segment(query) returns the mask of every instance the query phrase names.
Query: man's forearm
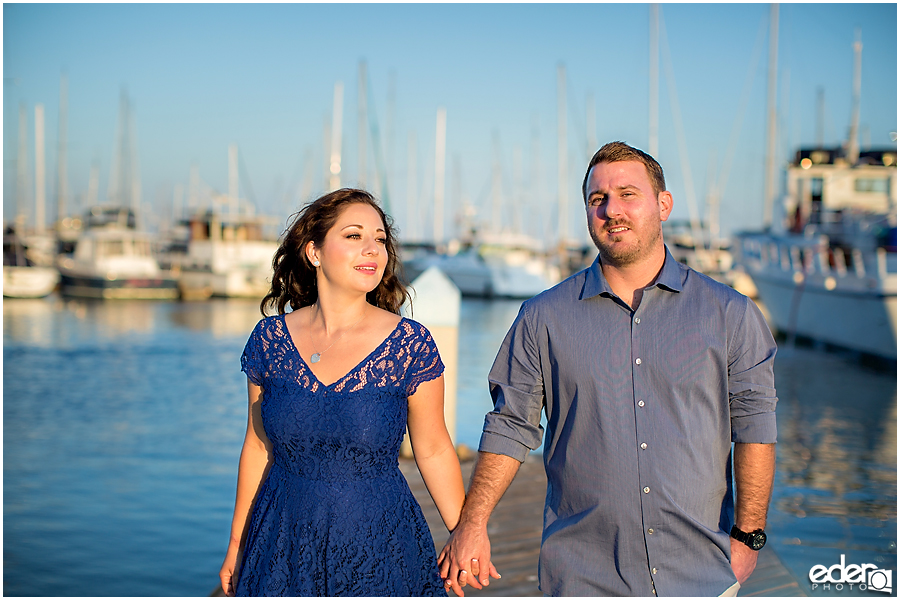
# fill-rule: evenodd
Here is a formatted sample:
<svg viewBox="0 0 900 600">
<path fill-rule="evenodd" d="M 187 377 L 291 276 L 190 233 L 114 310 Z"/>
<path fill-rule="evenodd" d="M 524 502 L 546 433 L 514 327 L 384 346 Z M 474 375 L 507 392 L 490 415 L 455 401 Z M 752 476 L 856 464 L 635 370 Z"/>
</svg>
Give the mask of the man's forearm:
<svg viewBox="0 0 900 600">
<path fill-rule="evenodd" d="M 775 444 L 754 444 L 736 443 L 734 449 L 734 468 L 736 488 L 735 509 L 735 525 L 743 531 L 747 532 L 765 528 L 767 512 L 772 492 L 775 467 Z"/>
<path fill-rule="evenodd" d="M 475 525 L 486 526 L 489 517 L 515 476 L 521 463 L 517 460 L 509 456 L 484 452 L 479 452 L 478 459 L 470 483 L 460 520 Z"/>
</svg>

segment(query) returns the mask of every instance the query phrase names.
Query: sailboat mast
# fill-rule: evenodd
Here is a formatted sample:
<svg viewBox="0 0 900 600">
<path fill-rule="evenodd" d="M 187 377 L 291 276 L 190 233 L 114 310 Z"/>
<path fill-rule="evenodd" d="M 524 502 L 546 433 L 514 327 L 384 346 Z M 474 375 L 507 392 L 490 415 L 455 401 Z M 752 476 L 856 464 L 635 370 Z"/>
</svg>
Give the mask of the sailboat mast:
<svg viewBox="0 0 900 600">
<path fill-rule="evenodd" d="M 407 239 L 419 239 L 419 223 L 416 217 L 417 198 L 416 187 L 417 187 L 416 176 L 417 163 L 416 158 L 416 134 L 411 130 L 408 135 L 407 148 L 407 175 L 406 208 L 407 212 L 406 235 Z"/>
<path fill-rule="evenodd" d="M 446 135 L 446 110 L 443 106 L 437 109 L 436 127 L 435 150 L 434 208 L 434 241 L 436 245 L 444 239 L 444 202 Z"/>
<path fill-rule="evenodd" d="M 28 182 L 27 181 L 27 110 L 25 104 L 20 104 L 19 111 L 19 138 L 17 158 L 17 169 L 16 192 L 17 205 L 16 226 L 17 233 L 23 235 L 26 222 L 26 211 Z"/>
<path fill-rule="evenodd" d="M 856 33 L 856 39 L 853 45 L 854 55 L 853 90 L 851 122 L 847 145 L 847 160 L 851 165 L 855 165 L 859 158 L 859 141 L 858 139 L 860 112 L 861 78 L 861 60 L 862 44 L 859 30 L 857 28 Z"/>
<path fill-rule="evenodd" d="M 66 202 L 68 193 L 67 184 L 67 80 L 66 74 L 62 74 L 60 82 L 60 94 L 58 148 L 57 220 L 61 222 L 66 216 Z"/>
<path fill-rule="evenodd" d="M 586 154 L 586 160 L 589 161 L 597 150 L 596 125 L 594 93 L 588 93 L 586 99 L 586 122 L 587 134 L 586 139 L 587 143 Z"/>
<path fill-rule="evenodd" d="M 340 81 L 335 83 L 333 106 L 331 135 L 329 172 L 330 172 L 329 186 L 331 190 L 335 190 L 341 187 L 341 153 L 343 94 L 343 85 Z"/>
<path fill-rule="evenodd" d="M 492 209 L 491 214 L 492 225 L 498 234 L 503 229 L 502 225 L 502 202 L 501 179 L 500 152 L 500 146 L 499 133 L 495 130 L 493 133 L 493 153 L 491 187 L 491 205 Z"/>
<path fill-rule="evenodd" d="M 367 140 L 366 131 L 368 121 L 367 112 L 367 89 L 366 62 L 361 60 L 358 69 L 358 132 L 357 136 L 358 150 L 358 183 L 359 187 L 364 189 L 366 185 L 367 166 L 366 161 Z"/>
<path fill-rule="evenodd" d="M 567 154 L 566 121 L 566 73 L 564 64 L 559 64 L 557 70 L 557 118 L 558 140 L 558 196 L 559 242 L 562 249 L 568 241 L 568 207 L 566 187 L 567 179 Z"/>
<path fill-rule="evenodd" d="M 42 104 L 35 105 L 35 231 L 40 234 L 44 232 L 46 219 L 45 214 L 46 195 L 45 180 L 44 114 L 44 108 Z"/>
<path fill-rule="evenodd" d="M 775 196 L 776 136 L 777 116 L 776 111 L 778 32 L 779 5 L 772 3 L 770 8 L 769 55 L 768 78 L 768 104 L 767 141 L 763 223 L 764 227 L 770 227 L 772 223 L 773 207 Z"/>
<path fill-rule="evenodd" d="M 659 51 L 658 47 L 659 37 L 659 4 L 650 4 L 650 37 L 649 96 L 649 130 L 648 153 L 652 156 L 657 157 L 658 151 L 658 142 L 659 112 L 658 108 L 659 98 Z"/>
<path fill-rule="evenodd" d="M 236 215 L 239 211 L 238 201 L 239 187 L 238 158 L 238 148 L 236 144 L 230 144 L 228 148 L 228 192 L 229 214 Z"/>
</svg>

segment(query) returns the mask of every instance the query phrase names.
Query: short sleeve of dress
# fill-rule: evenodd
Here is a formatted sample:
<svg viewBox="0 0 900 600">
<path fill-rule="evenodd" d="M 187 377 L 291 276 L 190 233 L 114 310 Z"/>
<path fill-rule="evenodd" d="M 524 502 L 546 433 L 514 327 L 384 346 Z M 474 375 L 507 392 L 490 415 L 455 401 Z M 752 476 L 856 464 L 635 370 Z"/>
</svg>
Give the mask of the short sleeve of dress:
<svg viewBox="0 0 900 600">
<path fill-rule="evenodd" d="M 407 380 L 407 396 L 413 395 L 420 384 L 437 378 L 444 372 L 444 366 L 432 335 L 423 325 L 413 322 L 415 333 L 411 340 L 411 351 L 413 359 L 409 369 Z"/>
<path fill-rule="evenodd" d="M 241 370 L 245 373 L 251 382 L 259 386 L 263 386 L 265 371 L 264 358 L 265 354 L 264 345 L 264 332 L 266 320 L 262 319 L 256 326 L 250 336 L 246 344 L 241 357 Z"/>
</svg>

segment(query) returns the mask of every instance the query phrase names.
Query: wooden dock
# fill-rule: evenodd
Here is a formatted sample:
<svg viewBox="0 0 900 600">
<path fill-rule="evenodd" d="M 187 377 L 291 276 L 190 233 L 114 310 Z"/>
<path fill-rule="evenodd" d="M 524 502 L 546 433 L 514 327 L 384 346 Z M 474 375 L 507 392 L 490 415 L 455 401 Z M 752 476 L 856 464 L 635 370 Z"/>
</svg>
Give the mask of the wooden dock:
<svg viewBox="0 0 900 600">
<path fill-rule="evenodd" d="M 530 456 L 521 467 L 516 477 L 492 515 L 488 528 L 492 550 L 492 560 L 503 578 L 491 581 L 491 585 L 481 590 L 466 586 L 466 597 L 497 596 L 543 596 L 538 588 L 537 574 L 546 486 L 546 477 L 540 457 Z M 769 546 L 761 550 L 756 570 L 741 588 L 739 596 L 806 596 L 803 590 Z M 438 553 L 442 549 L 448 535 L 414 462 L 410 460 L 401 460 L 400 467 L 421 506 L 432 533 Z M 462 464 L 464 480 L 468 483 L 474 463 L 470 461 Z"/>
</svg>

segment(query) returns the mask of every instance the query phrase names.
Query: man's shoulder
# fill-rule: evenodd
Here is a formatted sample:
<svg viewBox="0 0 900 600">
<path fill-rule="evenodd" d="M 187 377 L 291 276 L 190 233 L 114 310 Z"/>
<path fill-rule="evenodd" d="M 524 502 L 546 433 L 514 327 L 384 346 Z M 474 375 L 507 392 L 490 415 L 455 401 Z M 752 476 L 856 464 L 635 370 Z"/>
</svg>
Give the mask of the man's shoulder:
<svg viewBox="0 0 900 600">
<path fill-rule="evenodd" d="M 558 310 L 563 305 L 580 301 L 589 267 L 572 275 L 555 285 L 525 301 L 523 305 L 523 310 L 530 311 L 540 311 L 546 309 Z"/>
<path fill-rule="evenodd" d="M 695 270 L 693 268 L 680 264 L 684 272 L 683 281 L 685 286 L 690 285 L 695 289 L 727 305 L 734 303 L 741 305 L 749 301 L 748 297 L 739 292 L 729 285 L 719 281 L 710 276 Z"/>
</svg>

